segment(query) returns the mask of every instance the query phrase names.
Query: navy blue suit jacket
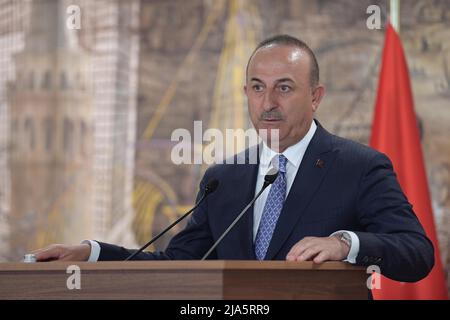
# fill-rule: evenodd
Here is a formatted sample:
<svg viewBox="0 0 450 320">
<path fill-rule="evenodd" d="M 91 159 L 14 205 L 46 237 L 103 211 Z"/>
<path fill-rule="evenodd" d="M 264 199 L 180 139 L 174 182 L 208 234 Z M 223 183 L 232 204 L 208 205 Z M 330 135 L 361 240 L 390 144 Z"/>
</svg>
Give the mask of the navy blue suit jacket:
<svg viewBox="0 0 450 320">
<path fill-rule="evenodd" d="M 326 237 L 335 231 L 343 229 L 355 232 L 360 241 L 360 248 L 356 265 L 378 265 L 383 275 L 399 281 L 416 281 L 426 276 L 434 264 L 434 252 L 432 243 L 426 236 L 422 227 L 400 187 L 390 161 L 386 156 L 364 145 L 329 134 L 317 121 L 318 128 L 307 149 L 281 213 L 265 258 L 271 260 L 284 260 L 291 247 L 306 236 Z M 164 252 L 142 253 L 134 259 L 149 259 L 200 259 L 254 196 L 259 164 L 246 164 L 227 164 L 215 165 L 207 170 L 200 184 L 201 191 L 210 179 L 219 179 L 220 185 L 193 214 L 184 230 L 174 236 Z M 253 244 L 253 207 L 223 240 L 211 255 L 209 259 L 228 259 L 251 260 L 255 259 Z M 99 260 L 122 260 L 134 251 L 102 242 Z M 316 165 L 318 159 L 322 159 L 321 166 Z M 248 159 L 248 149 L 245 154 Z"/>
</svg>

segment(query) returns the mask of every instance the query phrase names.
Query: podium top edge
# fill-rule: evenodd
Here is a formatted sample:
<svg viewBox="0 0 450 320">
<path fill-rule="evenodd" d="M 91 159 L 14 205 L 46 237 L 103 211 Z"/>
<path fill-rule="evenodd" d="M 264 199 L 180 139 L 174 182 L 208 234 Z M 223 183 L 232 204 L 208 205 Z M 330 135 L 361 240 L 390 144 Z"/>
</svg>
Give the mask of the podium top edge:
<svg viewBox="0 0 450 320">
<path fill-rule="evenodd" d="M 193 260 L 183 261 L 177 260 L 175 261 L 113 261 L 91 262 L 58 262 L 22 263 L 0 263 L 0 274 L 5 272 L 16 271 L 34 271 L 32 270 L 46 271 L 65 270 L 70 266 L 77 266 L 82 270 L 88 271 L 115 270 L 192 270 L 290 270 L 331 270 L 354 271 L 362 271 L 366 268 L 350 265 L 352 264 L 341 262 L 327 262 L 320 264 L 316 264 L 310 261 L 302 262 L 274 261 L 228 260 L 217 260 L 203 261 Z"/>
</svg>

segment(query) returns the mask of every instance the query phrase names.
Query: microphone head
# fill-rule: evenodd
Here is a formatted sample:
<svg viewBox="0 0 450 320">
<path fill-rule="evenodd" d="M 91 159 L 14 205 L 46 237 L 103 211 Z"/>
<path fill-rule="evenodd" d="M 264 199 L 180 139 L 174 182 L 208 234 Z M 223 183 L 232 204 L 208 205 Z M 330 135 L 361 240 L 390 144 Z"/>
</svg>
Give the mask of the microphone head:
<svg viewBox="0 0 450 320">
<path fill-rule="evenodd" d="M 264 184 L 268 186 L 269 185 L 273 183 L 276 179 L 279 173 L 279 171 L 277 169 L 273 168 L 271 168 L 265 176 L 264 179 Z"/>
<path fill-rule="evenodd" d="M 216 179 L 211 179 L 207 184 L 205 188 L 205 195 L 212 193 L 216 190 L 219 184 L 219 181 Z"/>
</svg>

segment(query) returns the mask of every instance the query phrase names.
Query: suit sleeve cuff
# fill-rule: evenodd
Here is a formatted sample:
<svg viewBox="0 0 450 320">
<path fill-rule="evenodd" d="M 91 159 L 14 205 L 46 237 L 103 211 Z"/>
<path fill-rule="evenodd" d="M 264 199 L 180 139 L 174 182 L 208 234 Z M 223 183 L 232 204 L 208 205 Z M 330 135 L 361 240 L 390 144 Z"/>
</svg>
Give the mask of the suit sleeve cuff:
<svg viewBox="0 0 450 320">
<path fill-rule="evenodd" d="M 101 249 L 99 244 L 98 243 L 98 242 L 91 240 L 85 240 L 81 243 L 85 244 L 89 244 L 91 248 L 90 257 L 89 255 L 88 262 L 97 262 L 99 258 Z"/>
<path fill-rule="evenodd" d="M 351 244 L 350 250 L 348 254 L 346 259 L 344 261 L 349 263 L 354 264 L 356 263 L 356 259 L 358 255 L 360 246 L 359 238 L 358 237 L 354 232 L 345 230 L 338 230 L 329 236 L 333 236 L 337 234 L 344 233 L 344 232 L 350 235 L 352 241 Z"/>
</svg>

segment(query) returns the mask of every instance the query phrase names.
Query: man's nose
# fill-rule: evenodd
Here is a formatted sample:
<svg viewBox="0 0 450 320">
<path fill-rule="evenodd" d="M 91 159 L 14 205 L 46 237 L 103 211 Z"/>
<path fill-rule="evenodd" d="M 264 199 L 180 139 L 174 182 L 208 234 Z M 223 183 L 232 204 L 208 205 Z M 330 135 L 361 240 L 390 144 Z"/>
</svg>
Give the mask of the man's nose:
<svg viewBox="0 0 450 320">
<path fill-rule="evenodd" d="M 275 93 L 271 90 L 270 90 L 266 93 L 263 105 L 264 111 L 270 111 L 277 108 L 278 106 L 276 97 Z"/>
</svg>

